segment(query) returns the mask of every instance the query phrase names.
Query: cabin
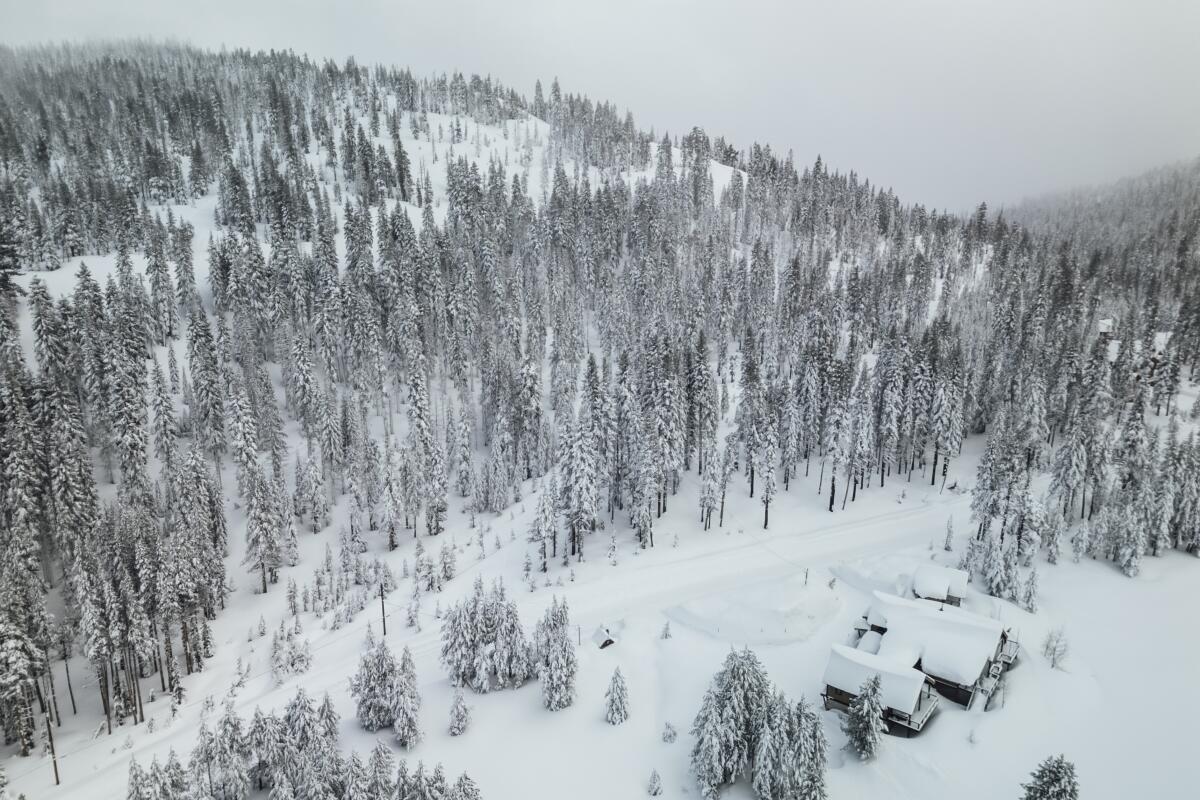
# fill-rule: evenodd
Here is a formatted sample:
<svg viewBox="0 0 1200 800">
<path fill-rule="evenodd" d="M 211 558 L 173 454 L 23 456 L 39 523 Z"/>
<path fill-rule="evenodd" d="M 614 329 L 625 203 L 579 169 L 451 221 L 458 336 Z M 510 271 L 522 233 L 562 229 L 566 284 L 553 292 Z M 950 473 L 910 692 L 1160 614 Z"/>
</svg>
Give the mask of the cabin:
<svg viewBox="0 0 1200 800">
<path fill-rule="evenodd" d="M 891 663 L 912 667 L 927 676 L 938 693 L 952 701 L 969 708 L 978 701 L 987 702 L 1004 672 L 1016 662 L 1019 646 L 1011 631 L 998 621 L 943 602 L 924 599 L 910 600 L 876 590 L 873 603 L 864 618 L 868 626 L 859 639 L 858 647 Z"/>
<path fill-rule="evenodd" d="M 912 591 L 915 597 L 944 603 L 957 607 L 961 606 L 962 600 L 965 598 L 969 577 L 965 571 L 933 564 L 923 564 L 915 571 L 912 581 Z"/>
<path fill-rule="evenodd" d="M 594 631 L 591 637 L 594 644 L 600 649 L 605 649 L 617 643 L 617 636 L 607 625 L 600 625 Z"/>
<path fill-rule="evenodd" d="M 900 665 L 886 658 L 863 650 L 835 644 L 832 648 L 823 679 L 825 690 L 822 695 L 825 708 L 847 711 L 865 683 L 878 674 L 880 681 L 880 697 L 884 712 L 884 718 L 890 733 L 909 737 L 921 731 L 937 709 L 939 698 L 933 693 L 930 681 L 918 670 Z"/>
</svg>

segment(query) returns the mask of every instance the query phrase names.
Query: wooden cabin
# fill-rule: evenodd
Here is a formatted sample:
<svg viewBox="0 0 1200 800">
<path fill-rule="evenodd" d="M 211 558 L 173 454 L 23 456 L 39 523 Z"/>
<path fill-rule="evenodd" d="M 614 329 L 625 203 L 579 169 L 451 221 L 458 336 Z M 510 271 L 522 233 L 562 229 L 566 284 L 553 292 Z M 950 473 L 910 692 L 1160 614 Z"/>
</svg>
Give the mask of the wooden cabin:
<svg viewBox="0 0 1200 800">
<path fill-rule="evenodd" d="M 835 644 L 832 648 L 823 679 L 825 690 L 822 695 L 825 708 L 847 711 L 865 683 L 878 674 L 880 681 L 880 695 L 889 732 L 908 737 L 921 731 L 933 715 L 940 699 L 933 692 L 929 680 L 919 670 L 903 666 L 866 651 Z"/>
</svg>

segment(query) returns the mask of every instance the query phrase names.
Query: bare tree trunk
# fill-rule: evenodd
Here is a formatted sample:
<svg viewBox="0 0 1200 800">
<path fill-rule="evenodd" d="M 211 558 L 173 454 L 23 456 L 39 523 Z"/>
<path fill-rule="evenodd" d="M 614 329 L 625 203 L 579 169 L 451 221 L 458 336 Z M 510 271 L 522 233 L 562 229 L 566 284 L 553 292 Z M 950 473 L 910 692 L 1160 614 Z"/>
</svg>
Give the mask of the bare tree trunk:
<svg viewBox="0 0 1200 800">
<path fill-rule="evenodd" d="M 58 707 L 57 701 L 56 690 L 52 668 L 47 668 L 46 674 L 48 685 L 48 691 L 50 699 L 50 703 L 53 713 L 54 720 L 56 725 L 61 727 L 61 718 Z"/>
<path fill-rule="evenodd" d="M 100 686 L 99 686 L 102 699 L 102 703 L 105 714 L 108 734 L 112 735 L 112 711 L 109 693 L 109 685 L 108 670 L 106 666 L 102 665 L 98 669 Z"/>
<path fill-rule="evenodd" d="M 53 735 L 53 731 L 50 722 L 49 716 L 47 716 L 46 721 L 47 744 L 51 755 L 56 786 L 60 785 L 60 777 L 58 767 L 57 758 Z"/>
<path fill-rule="evenodd" d="M 69 667 L 69 661 L 64 652 L 64 669 L 70 698 L 72 706 L 73 715 L 77 715 L 77 708 L 70 676 Z"/>
</svg>

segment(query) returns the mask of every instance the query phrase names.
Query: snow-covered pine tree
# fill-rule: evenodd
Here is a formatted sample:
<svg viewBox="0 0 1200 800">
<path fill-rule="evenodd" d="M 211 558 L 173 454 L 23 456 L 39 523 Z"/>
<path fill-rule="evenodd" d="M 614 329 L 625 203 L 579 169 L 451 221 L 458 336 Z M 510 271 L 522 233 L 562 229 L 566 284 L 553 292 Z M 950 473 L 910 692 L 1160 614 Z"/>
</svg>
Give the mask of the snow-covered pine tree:
<svg viewBox="0 0 1200 800">
<path fill-rule="evenodd" d="M 699 784 L 701 795 L 706 800 L 714 800 L 718 797 L 721 785 L 728 780 L 724 756 L 725 742 L 737 734 L 725 725 L 718 703 L 716 687 L 710 687 L 706 692 L 691 731 L 696 740 L 691 753 L 691 766 Z"/>
<path fill-rule="evenodd" d="M 457 779 L 446 796 L 447 800 L 482 800 L 482 794 L 474 780 L 464 771 Z"/>
<path fill-rule="evenodd" d="M 858 694 L 850 704 L 843 728 L 848 738 L 850 746 L 863 761 L 873 759 L 878 752 L 886 727 L 880 695 L 880 677 L 876 675 L 863 684 Z"/>
<path fill-rule="evenodd" d="M 1021 603 L 1022 607 L 1027 611 L 1031 613 L 1036 613 L 1038 609 L 1038 574 L 1035 566 L 1030 572 L 1022 590 Z"/>
<path fill-rule="evenodd" d="M 618 725 L 626 721 L 629 717 L 628 702 L 628 689 L 623 675 L 618 666 L 614 671 L 605 697 L 606 703 L 605 719 L 611 725 Z"/>
<path fill-rule="evenodd" d="M 401 684 L 399 668 L 384 639 L 376 641 L 369 626 L 366 647 L 360 659 L 358 669 L 350 682 L 350 691 L 356 702 L 356 715 L 361 725 L 367 730 L 373 732 L 395 724 L 398 701 Z"/>
<path fill-rule="evenodd" d="M 793 757 L 795 776 L 794 788 L 797 800 L 826 800 L 828 793 L 826 784 L 827 758 L 827 742 L 820 717 L 813 707 L 802 699 L 797 705 L 793 717 L 794 732 L 793 737 Z"/>
<path fill-rule="evenodd" d="M 570 423 L 564 436 L 563 445 L 564 450 L 559 467 L 562 481 L 562 502 L 569 531 L 570 554 L 582 560 L 583 552 L 583 534 L 591 531 L 596 515 L 596 503 L 595 444 L 585 419 L 579 418 Z"/>
<path fill-rule="evenodd" d="M 538 627 L 537 646 L 540 660 L 538 672 L 543 703 L 546 708 L 552 711 L 560 710 L 571 705 L 574 699 L 577 662 L 574 643 L 570 635 L 565 602 L 560 605 L 556 598 Z"/>
<path fill-rule="evenodd" d="M 456 557 L 454 545 L 449 542 L 442 543 L 439 553 L 439 561 L 440 577 L 439 584 L 450 581 L 455 577 L 456 571 Z"/>
<path fill-rule="evenodd" d="M 368 759 L 366 768 L 367 776 L 366 790 L 363 796 L 369 800 L 389 800 L 395 796 L 396 790 L 396 781 L 394 775 L 394 760 L 390 748 L 382 741 L 375 745 Z"/>
<path fill-rule="evenodd" d="M 1024 791 L 1023 800 L 1078 800 L 1080 793 L 1074 765 L 1060 755 L 1047 758 L 1034 770 L 1028 783 L 1022 784 Z"/>
<path fill-rule="evenodd" d="M 470 722 L 470 711 L 462 691 L 457 689 L 454 696 L 450 712 L 449 732 L 451 736 L 458 736 L 465 733 Z"/>
<path fill-rule="evenodd" d="M 247 547 L 244 562 L 251 571 L 260 575 L 262 593 L 267 593 L 268 580 L 275 582 L 282 559 L 281 545 L 279 536 L 281 523 L 276 514 L 270 486 L 255 467 L 250 476 L 249 511 L 246 531 Z"/>
<path fill-rule="evenodd" d="M 392 711 L 394 715 L 393 730 L 397 741 L 400 746 L 407 749 L 414 747 L 423 737 L 419 720 L 421 697 L 416 678 L 415 666 L 410 649 L 406 646 L 401 656 Z"/>
<path fill-rule="evenodd" d="M 661 796 L 663 792 L 661 777 L 656 769 L 652 769 L 647 785 L 647 795 L 654 797 Z"/>
</svg>

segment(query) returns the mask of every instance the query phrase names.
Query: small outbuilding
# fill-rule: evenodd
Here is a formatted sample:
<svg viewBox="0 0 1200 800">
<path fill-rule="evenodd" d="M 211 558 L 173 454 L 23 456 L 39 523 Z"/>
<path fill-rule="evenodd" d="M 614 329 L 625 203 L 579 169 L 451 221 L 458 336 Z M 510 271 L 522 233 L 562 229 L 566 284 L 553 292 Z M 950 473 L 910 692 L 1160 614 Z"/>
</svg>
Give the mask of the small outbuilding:
<svg viewBox="0 0 1200 800">
<path fill-rule="evenodd" d="M 605 649 L 615 644 L 619 641 L 619 630 L 623 625 L 618 626 L 616 631 L 612 627 L 605 625 L 599 625 L 594 631 L 591 637 L 592 641 L 600 649 Z"/>
</svg>

